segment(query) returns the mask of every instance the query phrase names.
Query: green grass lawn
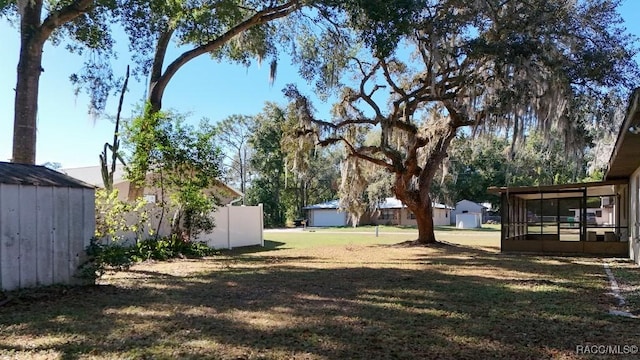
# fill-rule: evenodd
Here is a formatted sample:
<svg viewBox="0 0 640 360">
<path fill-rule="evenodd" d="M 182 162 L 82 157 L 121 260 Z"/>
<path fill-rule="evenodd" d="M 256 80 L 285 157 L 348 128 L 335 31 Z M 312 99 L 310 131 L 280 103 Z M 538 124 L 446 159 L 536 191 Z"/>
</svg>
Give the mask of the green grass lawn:
<svg viewBox="0 0 640 360">
<path fill-rule="evenodd" d="M 12 300 L 0 308 L 0 359 L 347 359 L 578 359 L 589 358 L 636 359 L 637 355 L 592 356 L 576 353 L 576 346 L 597 345 L 638 345 L 638 320 L 611 316 L 607 312 L 616 302 L 607 293 L 608 282 L 599 258 L 519 256 L 498 253 L 499 232 L 438 230 L 436 237 L 451 244 L 424 248 L 391 245 L 414 238 L 412 234 L 384 232 L 380 235 L 322 231 L 265 233 L 267 247 L 232 250 L 208 259 L 136 264 L 130 271 L 108 275 L 99 286 L 39 289 L 8 294 Z M 627 271 L 626 284 L 638 279 L 638 269 L 622 261 L 611 264 L 615 271 Z"/>
</svg>

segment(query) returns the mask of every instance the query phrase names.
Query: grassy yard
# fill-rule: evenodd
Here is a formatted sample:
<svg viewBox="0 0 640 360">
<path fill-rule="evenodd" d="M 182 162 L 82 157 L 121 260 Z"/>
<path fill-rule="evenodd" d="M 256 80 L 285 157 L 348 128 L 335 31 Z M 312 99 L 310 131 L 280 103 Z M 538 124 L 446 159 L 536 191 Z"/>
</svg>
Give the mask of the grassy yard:
<svg viewBox="0 0 640 360">
<path fill-rule="evenodd" d="M 617 303 L 608 293 L 608 283 L 599 258 L 517 256 L 498 253 L 499 232 L 439 230 L 436 237 L 452 243 L 430 248 L 402 247 L 391 245 L 414 237 L 401 231 L 375 234 L 317 229 L 313 232 L 266 232 L 267 247 L 235 250 L 209 259 L 139 264 L 128 271 L 109 275 L 97 287 L 51 288 L 11 294 L 12 301 L 0 307 L 0 359 L 58 358 L 63 359 L 370 359 L 528 359 L 637 358 L 637 354 L 598 356 L 576 353 L 576 347 L 592 345 L 639 345 L 639 320 L 607 315 L 608 310 Z M 638 269 L 625 262 L 612 262 L 615 273 L 626 274 L 624 285 L 639 280 Z"/>
</svg>

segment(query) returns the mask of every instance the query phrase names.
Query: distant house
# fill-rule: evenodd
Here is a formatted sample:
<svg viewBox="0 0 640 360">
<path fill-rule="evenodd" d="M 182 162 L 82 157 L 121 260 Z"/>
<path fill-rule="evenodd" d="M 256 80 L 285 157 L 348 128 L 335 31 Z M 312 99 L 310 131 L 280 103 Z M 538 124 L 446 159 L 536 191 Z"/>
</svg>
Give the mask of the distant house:
<svg viewBox="0 0 640 360">
<path fill-rule="evenodd" d="M 450 220 L 450 224 L 456 224 L 456 216 L 459 214 L 481 214 L 482 223 L 486 223 L 488 208 L 481 204 L 468 200 L 462 200 L 457 202 L 455 208 L 451 212 Z"/>
<path fill-rule="evenodd" d="M 89 167 L 67 168 L 58 170 L 67 175 L 100 188 L 104 187 L 101 170 L 101 166 L 87 166 Z M 220 201 L 221 205 L 226 205 L 243 196 L 243 194 L 218 180 L 211 191 Z M 130 181 L 125 178 L 125 169 L 121 164 L 117 164 L 114 174 L 113 188 L 118 190 L 118 197 L 122 200 L 127 200 L 130 185 Z M 148 202 L 153 203 L 160 201 L 161 194 L 160 190 L 151 186 L 147 186 L 143 191 L 143 196 Z M 147 176 L 147 182 L 150 183 L 152 179 L 152 175 Z"/>
<path fill-rule="evenodd" d="M 417 226 L 415 215 L 408 210 L 406 206 L 401 203 L 401 201 L 392 197 L 388 197 L 379 205 L 377 209 L 364 215 L 359 224 L 375 224 Z M 348 215 L 344 212 L 339 211 L 339 200 L 333 200 L 327 202 L 308 206 L 304 208 L 307 214 L 308 226 L 347 226 L 350 222 Z M 449 225 L 450 212 L 452 208 L 442 204 L 433 203 L 433 215 L 434 225 Z"/>
<path fill-rule="evenodd" d="M 216 225 L 212 232 L 198 234 L 193 240 L 201 241 L 214 248 L 232 248 L 256 245 L 264 245 L 263 230 L 263 208 L 261 204 L 257 206 L 220 206 L 212 214 Z M 163 192 L 152 186 L 147 186 L 143 191 L 143 196 L 147 201 L 146 209 L 151 213 L 150 228 L 162 236 L 168 236 L 171 232 L 171 216 L 158 217 L 162 209 L 158 206 Z M 103 183 L 100 166 L 92 166 L 88 167 L 72 168 L 59 170 L 67 175 L 98 187 L 103 187 Z M 241 198 L 244 194 L 217 180 L 215 185 L 206 192 L 215 195 L 222 205 L 230 205 Z M 119 199 L 125 201 L 128 197 L 130 182 L 124 178 L 125 174 L 124 168 L 119 164 L 114 174 L 114 189 L 118 190 Z M 130 232 L 118 234 L 129 241 L 136 235 Z M 147 182 L 151 183 L 152 175 L 147 176 Z M 136 221 L 133 214 L 127 221 Z M 144 236 L 149 236 L 145 232 Z"/>
<path fill-rule="evenodd" d="M 588 223 L 595 224 L 599 226 L 607 226 L 616 222 L 614 218 L 615 214 L 613 206 L 603 206 L 599 208 L 586 208 L 586 218 Z M 573 217 L 579 220 L 580 216 L 580 209 L 570 209 L 573 213 Z"/>
</svg>

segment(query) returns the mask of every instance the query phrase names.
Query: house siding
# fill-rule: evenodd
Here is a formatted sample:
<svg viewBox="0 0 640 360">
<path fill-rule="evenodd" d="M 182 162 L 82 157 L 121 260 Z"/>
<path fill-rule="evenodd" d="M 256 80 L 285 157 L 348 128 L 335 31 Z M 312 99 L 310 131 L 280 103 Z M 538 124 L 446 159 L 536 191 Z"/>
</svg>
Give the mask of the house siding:
<svg viewBox="0 0 640 360">
<path fill-rule="evenodd" d="M 629 224 L 629 253 L 630 257 L 636 264 L 640 265 L 640 167 L 635 170 L 635 171 L 630 178 L 629 191 Z"/>
<path fill-rule="evenodd" d="M 411 218 L 411 213 L 406 207 L 401 209 L 383 209 L 373 215 L 370 221 L 374 224 L 385 225 L 416 226 L 418 225 L 416 219 Z M 449 225 L 450 209 L 433 208 L 433 221 L 435 226 L 440 226 Z M 387 211 L 390 213 L 394 214 L 392 218 L 382 217 L 380 216 L 382 211 Z"/>
</svg>

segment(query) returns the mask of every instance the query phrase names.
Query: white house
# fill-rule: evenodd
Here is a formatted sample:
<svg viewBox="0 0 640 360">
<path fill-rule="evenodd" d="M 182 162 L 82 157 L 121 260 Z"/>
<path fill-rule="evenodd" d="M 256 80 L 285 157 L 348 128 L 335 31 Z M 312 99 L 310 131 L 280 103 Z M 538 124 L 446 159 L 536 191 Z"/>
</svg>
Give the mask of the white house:
<svg viewBox="0 0 640 360">
<path fill-rule="evenodd" d="M 379 204 L 378 208 L 370 213 L 364 214 L 360 221 L 360 224 L 374 224 L 397 225 L 416 226 L 417 224 L 415 217 L 400 200 L 393 197 L 388 197 L 383 203 Z M 346 212 L 339 211 L 339 200 L 332 200 L 327 202 L 308 206 L 304 208 L 307 214 L 308 226 L 345 226 L 349 224 L 349 218 Z M 452 208 L 442 204 L 436 203 L 432 203 L 434 225 L 449 225 L 450 221 L 450 213 Z"/>
</svg>

